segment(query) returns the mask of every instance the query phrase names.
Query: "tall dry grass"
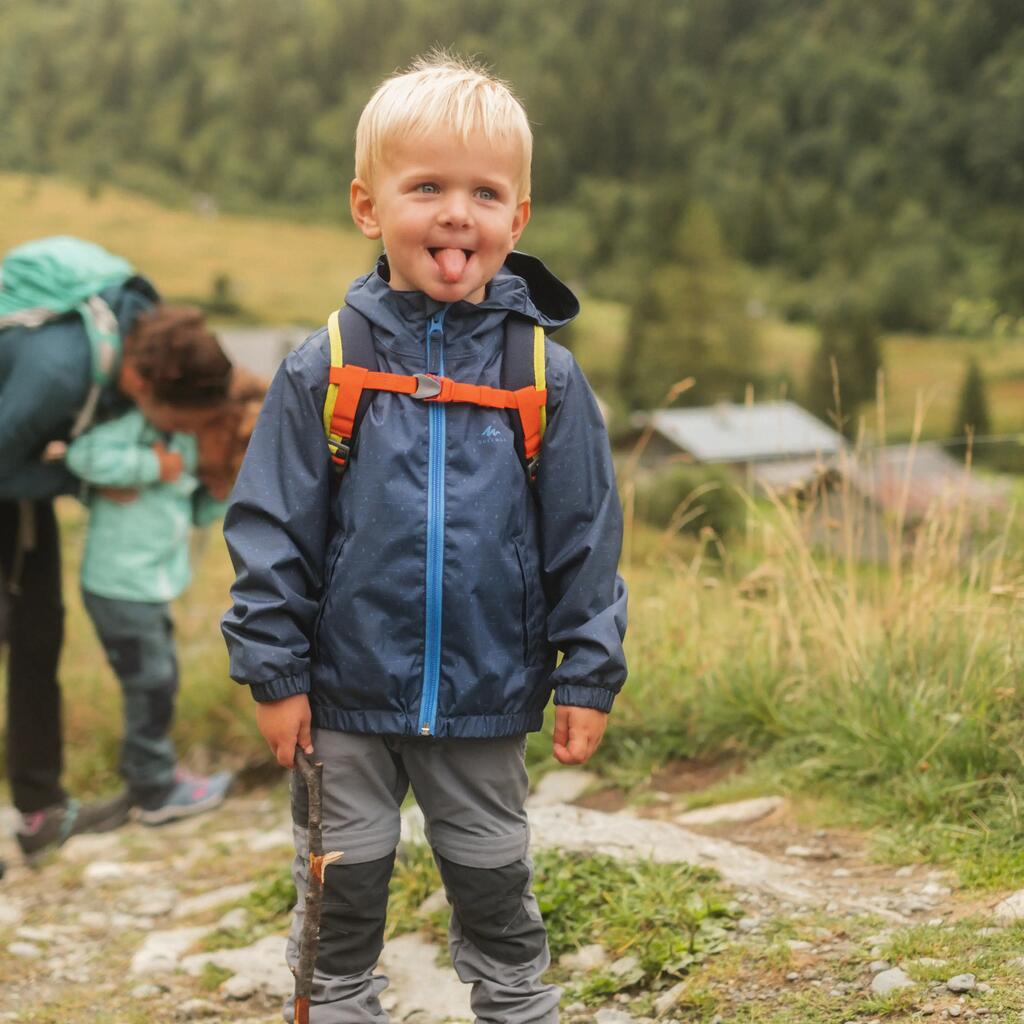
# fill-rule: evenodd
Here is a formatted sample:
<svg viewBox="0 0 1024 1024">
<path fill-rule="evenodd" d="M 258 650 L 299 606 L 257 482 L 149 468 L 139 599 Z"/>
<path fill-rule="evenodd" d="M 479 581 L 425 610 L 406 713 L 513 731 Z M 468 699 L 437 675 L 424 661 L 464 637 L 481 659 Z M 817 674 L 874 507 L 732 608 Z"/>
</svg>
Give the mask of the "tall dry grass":
<svg viewBox="0 0 1024 1024">
<path fill-rule="evenodd" d="M 1024 563 L 1020 520 L 1012 504 L 988 517 L 976 513 L 967 485 L 937 498 L 920 514 L 914 513 L 910 464 L 894 488 L 897 499 L 882 515 L 873 510 L 853 481 L 864 478 L 872 452 L 863 444 L 842 455 L 828 478 L 833 485 L 796 493 L 745 493 L 749 518 L 744 536 L 730 540 L 705 532 L 696 543 L 680 542 L 676 528 L 700 509 L 698 494 L 680 507 L 678 520 L 658 534 L 642 527 L 631 513 L 639 461 L 636 449 L 624 467 L 622 483 L 627 519 L 626 570 L 633 588 L 629 645 L 631 673 L 608 738 L 608 770 L 624 782 L 634 782 L 667 756 L 735 752 L 750 761 L 758 784 L 837 797 L 849 821 L 886 825 L 885 840 L 905 853 L 957 858 L 968 879 L 994 883 L 1024 877 L 1024 856 L 1016 851 L 1024 825 L 1024 686 Z M 914 437 L 919 438 L 924 414 L 919 408 Z M 884 400 L 876 429 L 884 435 Z"/>
</svg>

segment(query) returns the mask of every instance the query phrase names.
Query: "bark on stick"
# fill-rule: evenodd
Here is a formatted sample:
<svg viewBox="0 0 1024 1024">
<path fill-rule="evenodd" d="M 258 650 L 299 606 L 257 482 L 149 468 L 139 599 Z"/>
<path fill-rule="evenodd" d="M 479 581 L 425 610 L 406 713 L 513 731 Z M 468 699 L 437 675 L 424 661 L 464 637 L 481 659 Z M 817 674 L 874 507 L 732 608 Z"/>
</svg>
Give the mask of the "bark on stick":
<svg viewBox="0 0 1024 1024">
<path fill-rule="evenodd" d="M 322 763 L 310 761 L 298 746 L 295 753 L 295 768 L 308 789 L 308 836 L 310 860 L 309 876 L 305 894 L 304 918 L 299 940 L 299 956 L 295 976 L 294 1024 L 309 1024 L 309 1013 L 313 976 L 318 950 L 320 921 L 323 897 L 323 879 L 326 866 L 343 856 L 339 851 L 324 854 L 322 836 Z"/>
</svg>

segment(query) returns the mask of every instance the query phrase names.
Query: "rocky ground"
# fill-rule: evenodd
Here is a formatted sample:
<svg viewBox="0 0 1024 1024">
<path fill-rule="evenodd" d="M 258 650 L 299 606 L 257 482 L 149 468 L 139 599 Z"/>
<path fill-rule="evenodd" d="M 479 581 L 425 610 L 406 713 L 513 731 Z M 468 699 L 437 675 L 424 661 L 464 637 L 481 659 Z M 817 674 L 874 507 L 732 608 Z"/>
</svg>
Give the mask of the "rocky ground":
<svg viewBox="0 0 1024 1024">
<path fill-rule="evenodd" d="M 590 946 L 564 957 L 556 969 L 567 984 L 564 1019 L 609 1024 L 643 1021 L 859 1022 L 957 1018 L 1020 1022 L 1024 998 L 1024 928 L 1015 923 L 1024 910 L 1024 898 L 982 898 L 958 893 L 949 875 L 918 865 L 896 867 L 869 862 L 859 834 L 799 828 L 785 800 L 773 797 L 683 814 L 677 793 L 656 789 L 643 809 L 601 809 L 584 794 L 595 780 L 581 771 L 560 771 L 545 777 L 530 802 L 534 845 L 635 859 L 694 863 L 716 868 L 741 907 L 730 946 L 679 982 L 653 992 L 623 991 L 601 1007 L 573 1000 L 572 984 L 596 970 L 625 973 L 635 968 L 628 953 Z M 75 837 L 48 863 L 33 871 L 20 863 L 9 840 L 1 841 L 9 871 L 0 885 L 0 1020 L 37 1024 L 169 1022 L 192 1019 L 257 1024 L 280 1020 L 279 1005 L 294 983 L 283 961 L 283 936 L 278 932 L 238 945 L 255 930 L 250 892 L 289 859 L 290 835 L 283 788 L 231 798 L 219 813 L 153 830 L 134 824 L 108 835 Z M 384 1000 L 393 1020 L 428 1024 L 471 1020 L 467 993 L 426 935 L 411 932 L 388 941 L 382 961 L 392 983 Z M 416 809 L 405 815 L 405 843 L 420 840 Z"/>
</svg>

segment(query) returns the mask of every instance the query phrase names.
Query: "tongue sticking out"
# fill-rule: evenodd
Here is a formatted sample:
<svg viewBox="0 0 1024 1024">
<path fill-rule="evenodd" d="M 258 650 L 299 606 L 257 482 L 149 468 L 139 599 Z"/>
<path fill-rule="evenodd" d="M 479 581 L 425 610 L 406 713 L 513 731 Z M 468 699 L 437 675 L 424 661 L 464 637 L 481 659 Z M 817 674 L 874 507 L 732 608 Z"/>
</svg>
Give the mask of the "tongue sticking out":
<svg viewBox="0 0 1024 1024">
<path fill-rule="evenodd" d="M 467 262 L 466 253 L 461 249 L 443 248 L 434 251 L 434 258 L 441 272 L 443 280 L 447 283 L 457 283 L 463 275 Z"/>
</svg>

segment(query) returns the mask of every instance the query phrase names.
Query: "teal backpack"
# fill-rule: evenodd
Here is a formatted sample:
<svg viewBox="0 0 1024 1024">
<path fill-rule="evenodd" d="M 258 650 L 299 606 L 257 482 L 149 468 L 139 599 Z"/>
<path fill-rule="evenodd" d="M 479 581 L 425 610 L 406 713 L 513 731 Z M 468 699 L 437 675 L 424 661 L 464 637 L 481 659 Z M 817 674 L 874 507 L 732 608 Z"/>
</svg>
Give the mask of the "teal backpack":
<svg viewBox="0 0 1024 1024">
<path fill-rule="evenodd" d="M 86 401 L 72 428 L 71 437 L 77 437 L 92 422 L 101 391 L 111 380 L 118 364 L 121 346 L 118 322 L 109 306 L 98 294 L 106 288 L 122 284 L 136 274 L 131 264 L 96 245 L 70 236 L 56 236 L 26 243 L 9 251 L 0 265 L 0 329 L 14 326 L 35 327 L 75 312 L 80 316 L 89 339 L 92 359 L 92 386 Z"/>
</svg>

